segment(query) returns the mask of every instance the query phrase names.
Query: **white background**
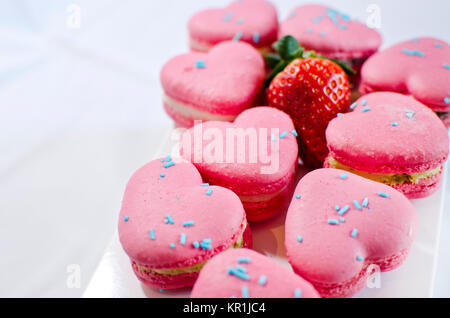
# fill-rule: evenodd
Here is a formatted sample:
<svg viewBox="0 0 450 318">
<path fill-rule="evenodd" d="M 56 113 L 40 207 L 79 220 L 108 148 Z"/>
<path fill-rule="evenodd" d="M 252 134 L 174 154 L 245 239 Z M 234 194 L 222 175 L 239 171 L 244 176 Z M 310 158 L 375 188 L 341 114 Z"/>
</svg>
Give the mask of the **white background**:
<svg viewBox="0 0 450 318">
<path fill-rule="evenodd" d="M 7 297 L 77 297 L 81 295 L 116 228 L 117 216 L 125 184 L 132 172 L 151 159 L 172 122 L 163 112 L 160 100 L 159 69 L 170 56 L 187 51 L 186 22 L 190 15 L 201 8 L 228 3 L 220 0 L 168 0 L 160 1 L 80 0 L 76 1 L 54 0 L 0 0 L 0 283 L 0 296 Z M 415 1 L 358 1 L 343 0 L 339 1 L 324 1 L 363 21 L 368 17 L 366 9 L 371 2 L 381 7 L 381 29 L 386 45 L 422 35 L 431 35 L 449 41 L 450 19 L 450 2 L 445 0 Z M 450 297 L 450 277 L 447 273 L 450 262 L 450 181 L 447 187 L 447 202 L 442 228 L 442 239 L 435 296 Z M 81 288 L 67 288 L 67 266 L 76 263 L 81 267 Z M 79 29 L 67 28 L 68 6 L 73 2 L 81 7 L 81 24 Z M 286 16 L 291 8 L 303 1 L 275 0 L 281 19 Z"/>
</svg>

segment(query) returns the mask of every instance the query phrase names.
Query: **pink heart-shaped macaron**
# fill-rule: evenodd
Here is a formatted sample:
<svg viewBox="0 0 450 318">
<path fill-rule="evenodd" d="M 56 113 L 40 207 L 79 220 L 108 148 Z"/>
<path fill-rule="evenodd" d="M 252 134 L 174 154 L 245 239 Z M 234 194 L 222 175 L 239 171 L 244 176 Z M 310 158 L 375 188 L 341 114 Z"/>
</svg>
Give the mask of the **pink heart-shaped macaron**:
<svg viewBox="0 0 450 318">
<path fill-rule="evenodd" d="M 207 51 L 213 46 L 220 42 L 227 41 L 234 39 L 246 42 L 258 49 L 262 51 L 266 51 L 270 50 L 271 44 L 276 41 L 278 32 L 278 21 L 276 8 L 267 0 L 243 0 L 239 1 L 234 1 L 224 8 L 208 9 L 199 12 L 192 16 L 188 24 L 190 39 L 190 48 L 197 51 Z"/>
<path fill-rule="evenodd" d="M 240 114 L 233 123 L 219 122 L 208 122 L 195 126 L 184 134 L 181 144 L 181 153 L 184 158 L 192 162 L 199 170 L 205 181 L 229 188 L 241 198 L 249 221 L 259 221 L 269 218 L 279 211 L 290 198 L 295 179 L 295 173 L 298 162 L 298 149 L 293 122 L 287 114 L 274 108 L 268 107 L 254 107 Z"/>
<path fill-rule="evenodd" d="M 265 73 L 264 61 L 260 54 L 251 46 L 242 42 L 223 42 L 214 47 L 209 53 L 188 53 L 174 57 L 165 64 L 161 72 L 161 82 L 164 92 L 164 106 L 167 112 L 179 126 L 192 127 L 195 120 L 210 120 L 231 121 L 244 110 L 254 105 L 262 93 Z"/>
<path fill-rule="evenodd" d="M 275 261 L 268 257 L 251 250 L 242 248 L 244 249 L 235 249 L 226 251 L 213 258 L 202 270 L 191 294 L 191 298 L 293 298 L 316 298 L 320 296 L 311 284 L 295 274 L 289 269 L 279 264 Z"/>
<path fill-rule="evenodd" d="M 169 157 L 165 159 L 154 160 L 138 170 L 131 178 L 126 187 L 119 219 L 119 238 L 124 249 L 130 258 L 134 272 L 141 281 L 153 287 L 169 289 L 193 285 L 204 262 L 216 254 L 232 247 L 251 245 L 251 235 L 246 222 L 245 213 L 239 198 L 232 192 L 224 188 L 202 184 L 201 176 L 193 165 L 185 161 L 174 161 Z"/>
<path fill-rule="evenodd" d="M 417 215 L 413 206 L 406 197 L 396 190 L 387 186 L 341 170 L 333 169 L 320 169 L 312 172 L 301 179 L 295 191 L 297 197 L 293 198 L 287 214 L 285 232 L 285 242 L 288 259 L 295 272 L 313 284 L 323 297 L 344 297 L 352 295 L 362 288 L 371 272 L 377 266 L 382 271 L 392 270 L 401 264 L 407 256 L 417 228 Z"/>
<path fill-rule="evenodd" d="M 396 93 L 384 92 L 378 92 L 363 96 L 352 105 L 353 111 L 349 113 L 341 115 L 330 122 L 326 131 L 327 144 L 330 151 L 329 156 L 325 161 L 324 166 L 334 168 L 343 169 L 389 185 L 399 190 L 410 198 L 418 198 L 427 196 L 434 192 L 440 185 L 443 164 L 448 157 L 449 147 L 449 141 L 446 128 L 435 114 L 427 107 L 411 97 Z"/>
<path fill-rule="evenodd" d="M 295 37 L 301 45 L 308 49 L 314 50 L 323 55 L 334 58 L 343 59 L 347 59 L 354 65 L 354 59 L 364 59 L 376 52 L 382 41 L 380 34 L 376 30 L 368 28 L 365 24 L 350 18 L 348 15 L 337 10 L 326 6 L 314 4 L 308 4 L 296 7 L 280 25 L 280 37 L 291 35 Z"/>
<path fill-rule="evenodd" d="M 389 91 L 408 94 L 412 96 L 426 105 L 436 112 L 450 112 L 450 46 L 444 41 L 434 38 L 428 37 L 426 38 L 417 38 L 399 43 L 391 47 L 372 56 L 364 65 L 361 71 L 361 80 L 360 91 L 364 94 L 375 91 Z"/>
</svg>

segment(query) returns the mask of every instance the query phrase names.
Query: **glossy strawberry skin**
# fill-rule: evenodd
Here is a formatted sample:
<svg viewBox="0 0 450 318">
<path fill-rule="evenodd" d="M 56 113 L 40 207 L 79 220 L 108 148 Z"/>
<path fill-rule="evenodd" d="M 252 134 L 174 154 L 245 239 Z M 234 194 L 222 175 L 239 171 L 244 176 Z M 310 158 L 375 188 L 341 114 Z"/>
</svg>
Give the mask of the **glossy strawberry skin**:
<svg viewBox="0 0 450 318">
<path fill-rule="evenodd" d="M 347 75 L 338 65 L 329 60 L 317 58 L 294 59 L 285 69 L 274 78 L 269 87 L 267 93 L 269 105 L 279 109 L 290 115 L 295 125 L 297 131 L 301 158 L 306 165 L 312 168 L 321 168 L 328 153 L 326 144 L 325 131 L 330 121 L 340 113 L 346 112 L 349 108 L 351 92 Z"/>
</svg>

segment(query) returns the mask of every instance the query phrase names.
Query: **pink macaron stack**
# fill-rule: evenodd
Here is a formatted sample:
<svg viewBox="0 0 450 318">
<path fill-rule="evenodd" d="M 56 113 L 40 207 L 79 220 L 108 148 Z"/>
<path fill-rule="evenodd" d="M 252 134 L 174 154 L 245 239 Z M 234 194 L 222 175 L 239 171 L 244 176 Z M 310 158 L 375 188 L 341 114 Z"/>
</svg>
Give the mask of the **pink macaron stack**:
<svg viewBox="0 0 450 318">
<path fill-rule="evenodd" d="M 300 298 L 318 298 L 319 295 L 312 285 L 286 268 L 278 264 L 273 260 L 268 257 L 248 249 L 247 248 L 229 250 L 215 257 L 209 262 L 205 266 L 193 288 L 191 298 Z"/>
<path fill-rule="evenodd" d="M 353 111 L 343 115 L 331 121 L 327 129 L 326 136 L 330 153 L 323 166 L 346 170 L 376 181 L 392 186 L 400 191 L 410 198 L 420 198 L 428 196 L 436 191 L 441 183 L 442 170 L 449 153 L 449 141 L 447 131 L 443 124 L 439 119 L 430 109 L 413 98 L 396 93 L 384 92 L 379 92 L 363 96 L 352 105 Z"/>
<path fill-rule="evenodd" d="M 188 23 L 190 49 L 197 51 L 205 52 L 211 49 L 215 45 L 224 41 L 237 40 L 248 43 L 262 53 L 270 52 L 272 43 L 276 41 L 278 33 L 278 19 L 276 9 L 272 3 L 266 0 L 246 0 L 244 1 L 234 1 L 224 8 L 219 8 L 207 9 L 199 12 L 192 16 Z"/>
<path fill-rule="evenodd" d="M 291 298 L 350 297 L 362 290 L 373 271 L 390 271 L 402 265 L 413 245 L 416 232 L 421 228 L 415 208 L 409 200 L 431 196 L 439 188 L 449 151 L 448 131 L 435 112 L 445 120 L 450 109 L 449 44 L 434 38 L 419 38 L 400 43 L 377 54 L 382 38 L 377 31 L 333 8 L 312 4 L 295 7 L 279 27 L 276 8 L 267 0 L 240 0 L 221 8 L 203 10 L 192 16 L 188 24 L 190 52 L 173 57 L 161 68 L 160 79 L 164 93 L 163 106 L 176 125 L 184 128 L 176 153 L 180 158 L 165 157 L 153 160 L 134 173 L 126 187 L 118 224 L 120 241 L 138 279 L 152 288 L 174 289 L 193 286 L 191 298 Z M 305 147 L 298 140 L 313 146 L 311 151 L 329 150 L 322 168 L 307 173 L 299 180 L 299 155 L 305 155 Z M 349 80 L 344 73 L 348 68 L 334 59 L 344 60 L 357 71 L 361 70 L 360 98 L 350 106 Z M 269 233 L 274 239 L 255 234 L 255 247 L 270 255 L 274 250 L 288 259 L 284 266 L 266 256 L 251 250 L 253 243 L 251 231 L 271 231 L 275 227 L 266 220 L 272 220 L 285 234 Z M 279 108 L 264 106 L 265 87 L 271 90 Z M 346 93 L 346 102 L 326 101 L 322 93 L 332 94 Z M 274 69 L 273 88 L 266 74 L 266 67 Z M 290 72 L 290 76 L 276 76 L 277 71 Z M 359 79 L 357 73 L 352 80 L 356 89 Z M 326 138 L 318 138 L 317 131 L 326 132 Z M 267 54 L 273 47 L 279 54 Z M 305 124 L 295 129 L 295 121 Z"/>
<path fill-rule="evenodd" d="M 356 92 L 359 79 L 359 71 L 366 60 L 372 55 L 377 52 L 382 43 L 381 35 L 374 29 L 368 28 L 365 24 L 353 19 L 348 15 L 333 8 L 321 5 L 313 4 L 309 4 L 299 6 L 293 9 L 288 16 L 280 25 L 279 37 L 290 35 L 294 36 L 302 46 L 309 50 L 313 50 L 320 54 L 334 59 L 338 59 L 344 61 L 356 71 L 357 75 L 351 77 L 350 79 Z"/>
<path fill-rule="evenodd" d="M 195 126 L 184 134 L 181 144 L 181 153 L 184 158 L 192 162 L 199 170 L 204 180 L 210 183 L 228 188 L 236 193 L 241 200 L 246 211 L 247 219 L 252 222 L 266 220 L 282 210 L 290 200 L 295 180 L 298 161 L 298 148 L 296 138 L 296 133 L 292 120 L 284 113 L 274 108 L 268 107 L 257 107 L 245 111 L 239 115 L 233 123 L 229 123 L 214 121 Z"/>
<path fill-rule="evenodd" d="M 348 297 L 363 288 L 374 266 L 382 272 L 397 268 L 406 258 L 414 238 L 417 226 L 417 215 L 414 208 L 404 195 L 392 188 L 337 169 L 319 169 L 308 174 L 299 183 L 295 192 L 298 196 L 290 205 L 286 220 L 285 235 L 285 242 L 288 259 L 295 272 L 313 284 L 323 297 Z"/>
<path fill-rule="evenodd" d="M 221 187 L 205 185 L 195 167 L 186 161 L 175 161 L 168 157 L 167 158 L 154 160 L 138 170 L 131 178 L 126 187 L 119 219 L 119 236 L 122 246 L 129 257 L 136 276 L 144 283 L 153 287 L 167 289 L 179 288 L 193 285 L 201 268 L 208 259 L 225 250 L 234 247 L 251 247 L 252 243 L 250 229 L 247 224 L 243 207 L 238 197 L 232 192 Z M 228 214 L 222 213 L 224 208 Z"/>
<path fill-rule="evenodd" d="M 365 94 L 376 91 L 391 91 L 413 96 L 416 99 L 429 107 L 439 115 L 449 128 L 450 126 L 450 47 L 448 43 L 442 40 L 430 37 L 423 37 L 409 40 L 399 43 L 374 55 L 365 63 L 361 73 L 362 77 L 360 87 L 361 94 Z"/>
<path fill-rule="evenodd" d="M 162 86 L 164 91 L 163 102 L 165 109 L 179 127 L 192 127 L 195 120 L 233 121 L 242 111 L 254 105 L 258 101 L 262 94 L 265 71 L 264 61 L 260 54 L 248 44 L 240 42 L 223 42 L 216 46 L 208 53 L 191 52 L 174 57 L 165 64 L 160 74 Z"/>
</svg>

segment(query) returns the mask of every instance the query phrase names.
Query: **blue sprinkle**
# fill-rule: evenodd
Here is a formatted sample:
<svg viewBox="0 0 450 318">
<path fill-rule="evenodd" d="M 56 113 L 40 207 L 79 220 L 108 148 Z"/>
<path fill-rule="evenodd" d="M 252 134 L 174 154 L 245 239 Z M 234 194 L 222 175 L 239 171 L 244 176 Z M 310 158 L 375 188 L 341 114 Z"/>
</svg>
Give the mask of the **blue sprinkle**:
<svg viewBox="0 0 450 318">
<path fill-rule="evenodd" d="M 328 219 L 328 224 L 333 225 L 338 225 L 339 224 L 338 220 L 334 219 Z"/>
<path fill-rule="evenodd" d="M 450 98 L 446 97 L 445 96 L 444 101 L 447 105 L 448 104 L 450 103 Z"/>
<path fill-rule="evenodd" d="M 200 245 L 198 241 L 194 241 L 193 244 L 194 248 L 199 248 Z"/>
<path fill-rule="evenodd" d="M 324 32 L 320 32 L 320 35 L 323 37 L 327 36 L 326 35 L 326 33 Z"/>
<path fill-rule="evenodd" d="M 340 176 L 340 179 L 343 180 L 347 178 L 347 174 L 346 173 L 342 173 Z"/>
<path fill-rule="evenodd" d="M 183 226 L 186 227 L 193 226 L 194 225 L 194 221 L 185 221 L 184 223 L 183 221 Z"/>
<path fill-rule="evenodd" d="M 295 197 L 297 198 L 295 199 L 300 199 L 302 197 L 298 194 L 297 193 Z"/>
<path fill-rule="evenodd" d="M 245 286 L 243 286 L 242 289 L 242 297 L 245 298 L 249 298 L 249 292 L 247 287 Z"/>
<path fill-rule="evenodd" d="M 413 120 L 415 119 L 413 118 L 415 114 L 415 112 L 411 110 L 405 110 L 405 112 L 406 116 L 410 119 L 414 119 Z"/>
<path fill-rule="evenodd" d="M 212 249 L 211 245 L 210 247 L 211 239 L 205 239 L 200 243 L 200 247 L 201 246 L 203 250 L 208 249 L 210 249 L 208 250 Z"/>
<path fill-rule="evenodd" d="M 195 67 L 199 69 L 205 68 L 206 66 L 206 64 L 204 60 L 199 60 L 195 62 Z"/>
<path fill-rule="evenodd" d="M 242 24 L 244 21 L 244 19 L 240 18 L 237 20 L 237 24 Z"/>
<path fill-rule="evenodd" d="M 303 241 L 303 240 L 302 236 L 298 235 L 297 238 L 297 242 L 302 243 Z"/>
<path fill-rule="evenodd" d="M 324 17 L 322 16 L 318 16 L 314 18 L 313 17 L 313 22 L 316 23 L 320 23 L 321 21 Z"/>
<path fill-rule="evenodd" d="M 369 202 L 368 198 L 366 198 L 368 197 L 364 198 L 362 205 L 363 207 L 367 207 Z"/>
<path fill-rule="evenodd" d="M 209 244 L 210 243 L 211 243 L 212 240 L 209 238 L 207 238 L 202 241 Z"/>
<path fill-rule="evenodd" d="M 356 199 L 355 201 L 354 199 L 353 204 L 358 210 L 362 210 L 362 208 L 358 201 Z"/>
<path fill-rule="evenodd" d="M 357 236 L 358 232 L 359 231 L 355 228 L 356 229 L 353 229 L 351 233 L 351 237 L 354 238 Z"/>
<path fill-rule="evenodd" d="M 339 29 L 343 30 L 347 29 L 347 25 L 339 25 Z"/>
<path fill-rule="evenodd" d="M 209 196 L 212 194 L 212 189 L 210 188 L 206 191 L 206 195 Z"/>
<path fill-rule="evenodd" d="M 295 12 L 291 12 L 290 15 L 290 17 L 294 18 L 295 16 L 296 18 L 296 13 Z"/>
<path fill-rule="evenodd" d="M 260 36 L 258 32 L 255 32 L 253 35 L 253 41 L 256 45 L 257 42 L 258 44 L 260 40 Z"/>
<path fill-rule="evenodd" d="M 425 57 L 425 54 L 422 52 L 417 50 L 413 50 L 403 49 L 402 52 L 408 55 L 413 56 Z"/>
<path fill-rule="evenodd" d="M 412 42 L 417 43 L 419 42 L 419 39 L 418 38 L 414 38 L 413 37 Z"/>
<path fill-rule="evenodd" d="M 358 105 L 356 102 L 354 103 L 350 106 L 350 110 L 351 108 L 352 110 L 356 108 Z"/>
<path fill-rule="evenodd" d="M 280 135 L 280 139 L 284 139 L 288 134 L 288 132 L 284 132 Z"/>
<path fill-rule="evenodd" d="M 161 163 L 165 162 L 165 159 L 161 159 L 160 161 Z"/>
<path fill-rule="evenodd" d="M 435 46 L 435 47 L 440 48 L 442 48 L 442 45 L 440 43 L 436 43 Z"/>
<path fill-rule="evenodd" d="M 357 255 L 356 260 L 361 262 L 362 260 L 363 262 L 364 258 L 360 256 L 358 256 Z"/>
<path fill-rule="evenodd" d="M 298 137 L 298 134 L 296 130 L 292 130 L 291 132 L 294 137 Z"/>
<path fill-rule="evenodd" d="M 186 241 L 186 236 L 183 232 L 180 236 L 180 243 L 181 245 L 185 245 Z"/>
<path fill-rule="evenodd" d="M 445 64 L 442 66 L 448 70 L 450 70 L 450 65 L 449 64 Z"/>
<path fill-rule="evenodd" d="M 306 32 L 308 33 L 312 33 L 313 32 L 312 29 L 307 29 Z"/>
<path fill-rule="evenodd" d="M 348 205 L 346 205 L 338 211 L 338 214 L 341 216 L 345 214 L 350 208 L 350 206 Z"/>
<path fill-rule="evenodd" d="M 239 41 L 242 37 L 243 33 L 241 32 L 239 32 L 233 37 L 233 41 Z"/>
<path fill-rule="evenodd" d="M 274 134 L 271 134 L 271 141 L 274 142 L 276 141 L 276 138 Z"/>
<path fill-rule="evenodd" d="M 340 206 L 339 205 L 335 205 L 334 209 L 337 211 L 341 210 L 340 209 Z"/>
<path fill-rule="evenodd" d="M 301 290 L 298 288 L 296 288 L 294 292 L 294 297 L 297 298 L 301 298 Z"/>
<path fill-rule="evenodd" d="M 379 196 L 384 198 L 388 198 L 390 196 L 388 194 L 383 192 L 379 192 L 378 194 Z"/>
<path fill-rule="evenodd" d="M 259 285 L 263 286 L 265 285 L 267 281 L 267 277 L 265 275 L 261 275 L 258 281 Z"/>
<path fill-rule="evenodd" d="M 239 257 L 238 259 L 238 263 L 250 263 L 250 258 L 248 257 Z"/>
<path fill-rule="evenodd" d="M 241 266 L 236 266 L 236 270 L 240 272 L 245 274 L 246 272 L 247 274 L 247 269 Z"/>
<path fill-rule="evenodd" d="M 200 185 L 204 187 L 208 187 L 211 185 L 208 183 L 204 183 Z"/>
<path fill-rule="evenodd" d="M 231 17 L 227 16 L 224 16 L 223 19 L 225 22 L 230 22 L 231 21 Z"/>
<path fill-rule="evenodd" d="M 173 243 L 171 243 L 170 246 L 171 249 L 175 248 L 175 244 Z"/>
<path fill-rule="evenodd" d="M 161 288 L 160 290 L 159 288 L 159 290 L 162 294 L 165 290 Z"/>
<path fill-rule="evenodd" d="M 150 237 L 153 241 L 155 238 L 155 234 L 153 229 L 150 229 L 149 232 Z"/>
<path fill-rule="evenodd" d="M 340 223 L 345 223 L 345 219 L 344 218 L 340 218 Z"/>
<path fill-rule="evenodd" d="M 362 106 L 366 106 L 367 105 L 367 101 L 366 100 L 362 100 L 361 104 Z"/>
<path fill-rule="evenodd" d="M 393 127 L 396 127 L 400 124 L 396 122 L 392 122 L 394 123 L 391 123 L 392 128 Z"/>
<path fill-rule="evenodd" d="M 338 117 L 342 116 L 344 114 L 342 113 L 338 113 L 337 116 Z"/>
<path fill-rule="evenodd" d="M 171 161 L 169 162 L 168 162 L 164 164 L 164 168 L 168 168 L 176 164 L 172 161 Z"/>
<path fill-rule="evenodd" d="M 127 222 L 129 220 L 129 216 L 125 216 L 124 218 L 124 222 Z"/>
<path fill-rule="evenodd" d="M 160 175 L 161 178 L 164 178 L 165 176 L 164 172 L 163 174 L 162 172 Z"/>
<path fill-rule="evenodd" d="M 167 223 L 174 224 L 174 221 L 172 217 L 168 214 L 167 216 L 166 214 L 166 220 L 169 222 Z"/>
<path fill-rule="evenodd" d="M 371 108 L 370 107 L 366 107 L 361 110 L 363 112 L 367 112 L 371 110 Z"/>
<path fill-rule="evenodd" d="M 351 20 L 349 15 L 344 13 L 340 13 L 341 18 L 345 21 L 347 22 Z"/>
<path fill-rule="evenodd" d="M 171 157 L 169 154 L 166 158 L 167 163 L 168 162 L 172 161 Z"/>
<path fill-rule="evenodd" d="M 236 276 L 236 277 L 246 281 L 249 281 L 250 278 L 249 277 L 246 273 L 238 270 L 231 267 L 229 267 L 228 270 L 228 274 Z"/>
</svg>

